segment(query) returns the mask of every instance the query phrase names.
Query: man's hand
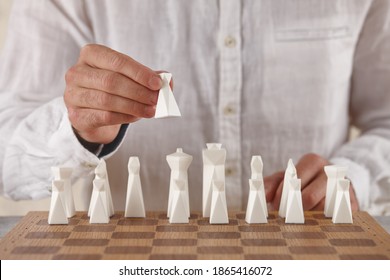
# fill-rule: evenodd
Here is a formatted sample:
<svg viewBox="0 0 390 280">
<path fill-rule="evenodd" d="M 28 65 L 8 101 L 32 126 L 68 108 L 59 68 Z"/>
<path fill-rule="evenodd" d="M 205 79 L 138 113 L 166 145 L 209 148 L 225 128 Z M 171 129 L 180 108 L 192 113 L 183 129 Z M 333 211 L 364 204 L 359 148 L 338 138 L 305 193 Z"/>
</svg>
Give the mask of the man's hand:
<svg viewBox="0 0 390 280">
<path fill-rule="evenodd" d="M 324 210 L 326 190 L 327 181 L 327 177 L 324 171 L 324 166 L 331 164 L 325 159 L 315 154 L 305 154 L 296 165 L 297 175 L 300 180 L 301 178 L 302 200 L 304 210 Z M 283 185 L 284 171 L 280 171 L 270 176 L 264 178 L 265 189 L 266 193 L 267 202 L 270 202 L 274 210 L 279 209 Z M 351 210 L 358 210 L 358 203 L 353 188 L 352 183 L 350 187 Z"/>
<path fill-rule="evenodd" d="M 82 48 L 78 63 L 68 70 L 65 77 L 66 85 L 64 99 L 68 112 L 70 121 L 78 136 L 89 142 L 104 144 L 112 142 L 118 134 L 121 124 L 134 122 L 142 118 L 150 118 L 154 116 L 158 95 L 158 90 L 162 87 L 162 82 L 157 72 L 150 69 L 125 55 L 103 46 L 90 44 Z"/>
</svg>

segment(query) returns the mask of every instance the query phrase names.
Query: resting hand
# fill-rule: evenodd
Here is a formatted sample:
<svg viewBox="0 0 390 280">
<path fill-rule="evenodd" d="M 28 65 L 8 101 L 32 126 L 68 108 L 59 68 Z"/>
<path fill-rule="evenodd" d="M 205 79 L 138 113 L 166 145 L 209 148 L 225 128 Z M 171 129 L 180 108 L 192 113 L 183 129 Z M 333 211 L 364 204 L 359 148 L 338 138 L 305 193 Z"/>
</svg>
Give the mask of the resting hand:
<svg viewBox="0 0 390 280">
<path fill-rule="evenodd" d="M 327 177 L 324 171 L 324 166 L 330 165 L 330 162 L 323 158 L 315 154 L 305 154 L 298 162 L 296 166 L 297 174 L 298 178 L 301 179 L 302 201 L 304 210 L 324 210 L 326 190 L 327 181 Z M 283 185 L 284 171 L 280 171 L 270 176 L 264 178 L 265 189 L 267 200 L 271 205 L 274 210 L 279 209 Z M 358 210 L 358 203 L 351 183 L 350 190 L 351 210 Z"/>
</svg>

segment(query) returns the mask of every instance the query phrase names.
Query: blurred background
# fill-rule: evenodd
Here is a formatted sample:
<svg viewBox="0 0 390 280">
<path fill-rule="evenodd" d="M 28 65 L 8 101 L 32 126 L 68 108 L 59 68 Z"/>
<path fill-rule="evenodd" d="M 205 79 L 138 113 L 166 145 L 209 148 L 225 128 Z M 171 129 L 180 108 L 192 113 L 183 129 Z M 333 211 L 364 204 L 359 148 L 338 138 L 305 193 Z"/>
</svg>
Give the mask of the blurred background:
<svg viewBox="0 0 390 280">
<path fill-rule="evenodd" d="M 25 215 L 29 211 L 49 210 L 50 199 L 46 199 L 37 201 L 20 201 L 16 202 L 6 198 L 0 194 L 0 216 L 18 216 Z M 5 41 L 6 34 L 10 11 L 12 3 L 12 0 L 0 0 L 0 53 Z"/>
<path fill-rule="evenodd" d="M 40 210 L 45 211 L 49 211 L 50 199 L 46 199 L 37 201 L 19 201 L 15 202 L 6 198 L 0 194 L 0 216 L 18 216 L 25 215 L 29 211 L 38 211 Z M 12 0 L 0 0 L 0 53 L 6 38 L 7 27 L 11 8 L 12 4 Z M 351 139 L 355 138 L 360 132 L 356 129 L 351 127 Z M 86 206 L 84 205 L 78 208 L 83 208 Z M 75 201 L 77 208 L 77 201 Z"/>
</svg>

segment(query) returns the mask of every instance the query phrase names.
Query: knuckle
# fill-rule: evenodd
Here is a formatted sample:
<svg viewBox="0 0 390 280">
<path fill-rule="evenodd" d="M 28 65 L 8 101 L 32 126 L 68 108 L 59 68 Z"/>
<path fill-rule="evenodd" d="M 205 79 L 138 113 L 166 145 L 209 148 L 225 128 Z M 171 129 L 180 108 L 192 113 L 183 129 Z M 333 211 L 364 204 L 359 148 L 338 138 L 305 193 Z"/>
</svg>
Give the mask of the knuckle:
<svg viewBox="0 0 390 280">
<path fill-rule="evenodd" d="M 112 113 L 108 111 L 103 111 L 101 114 L 100 122 L 99 122 L 102 126 L 107 125 L 108 125 L 112 124 L 113 120 L 113 113 Z"/>
<path fill-rule="evenodd" d="M 126 59 L 122 56 L 119 54 L 113 54 L 115 55 L 110 55 L 109 59 L 108 59 L 111 66 L 115 71 L 120 71 L 124 66 L 126 62 Z"/>
<path fill-rule="evenodd" d="M 327 161 L 322 157 L 319 155 L 315 153 L 310 153 L 305 156 L 308 161 L 312 162 L 312 163 L 321 166 L 319 165 L 323 166 L 321 165 L 326 165 Z"/>
<path fill-rule="evenodd" d="M 95 45 L 93 44 L 87 44 L 83 46 L 80 51 L 80 57 L 82 58 L 87 56 L 85 55 L 87 55 L 95 50 Z"/>
<path fill-rule="evenodd" d="M 76 77 L 78 72 L 78 70 L 77 66 L 73 65 L 75 66 L 70 67 L 65 74 L 65 80 L 66 84 L 70 84 L 74 83 Z"/>
<path fill-rule="evenodd" d="M 100 108 L 107 108 L 111 101 L 111 98 L 109 94 L 103 93 L 99 93 L 101 94 L 97 94 L 95 99 L 96 99 L 97 106 Z"/>
<path fill-rule="evenodd" d="M 115 87 L 117 78 L 115 73 L 107 73 L 109 74 L 105 74 L 102 78 L 102 85 L 104 88 L 105 89 L 109 91 L 113 90 Z"/>
<path fill-rule="evenodd" d="M 80 117 L 79 109 L 78 111 L 77 109 L 73 107 L 69 107 L 68 110 L 68 116 L 69 120 L 73 126 L 76 126 L 79 121 Z"/>
</svg>

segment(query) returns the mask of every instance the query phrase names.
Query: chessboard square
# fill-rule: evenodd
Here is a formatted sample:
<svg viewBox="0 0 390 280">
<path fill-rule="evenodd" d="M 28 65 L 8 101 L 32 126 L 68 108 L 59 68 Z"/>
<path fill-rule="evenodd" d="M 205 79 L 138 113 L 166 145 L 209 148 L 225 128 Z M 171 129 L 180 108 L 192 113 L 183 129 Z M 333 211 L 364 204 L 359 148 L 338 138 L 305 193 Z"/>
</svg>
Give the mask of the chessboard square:
<svg viewBox="0 0 390 280">
<path fill-rule="evenodd" d="M 282 232 L 241 232 L 241 239 L 283 239 L 283 237 Z"/>
<path fill-rule="evenodd" d="M 289 239 L 325 239 L 327 238 L 325 234 L 321 232 L 283 232 L 282 234 L 284 238 Z"/>
<path fill-rule="evenodd" d="M 287 246 L 287 244 L 285 240 L 283 239 L 241 239 L 241 244 L 244 246 L 255 246 L 259 247 L 270 246 Z"/>
<path fill-rule="evenodd" d="M 156 230 L 156 226 L 128 226 L 117 225 L 115 229 L 115 232 L 155 232 Z"/>
<path fill-rule="evenodd" d="M 44 246 L 18 246 L 13 249 L 11 253 L 13 254 L 20 255 L 18 254 L 29 255 L 39 255 L 54 254 L 58 252 L 61 248 L 60 246 L 53 246 L 48 245 Z"/>
<path fill-rule="evenodd" d="M 30 232 L 25 235 L 25 238 L 28 239 L 64 239 L 69 237 L 71 233 L 69 232 L 64 232 L 58 231 L 60 232 Z"/>
<path fill-rule="evenodd" d="M 323 232 L 338 232 L 336 233 L 343 232 L 347 233 L 356 232 L 364 232 L 364 231 L 360 226 L 350 225 L 334 224 L 332 225 L 322 226 L 320 227 Z"/>
<path fill-rule="evenodd" d="M 75 232 L 81 232 L 85 233 L 90 232 L 113 232 L 115 229 L 115 227 L 116 226 L 107 224 L 97 225 L 87 224 L 89 225 L 76 225 L 73 230 Z"/>
<path fill-rule="evenodd" d="M 248 225 L 238 226 L 238 230 L 241 232 L 280 232 L 281 230 L 279 226 L 267 225 L 263 224 L 265 225 Z"/>
<path fill-rule="evenodd" d="M 243 248 L 236 244 L 228 243 L 229 245 L 218 244 L 208 245 L 201 245 L 200 243 L 197 249 L 197 253 L 201 254 L 216 255 L 222 254 L 227 255 L 239 255 L 243 254 Z"/>
<path fill-rule="evenodd" d="M 149 260 L 195 260 L 197 259 L 197 255 L 195 254 L 151 254 L 149 258 Z"/>
<path fill-rule="evenodd" d="M 50 225 L 50 227 L 56 227 L 58 226 L 60 228 L 67 228 L 67 226 L 72 225 L 76 225 L 81 221 L 78 219 L 73 217 L 73 218 L 68 219 L 68 224 L 66 225 Z M 36 224 L 36 225 L 41 226 L 49 226 L 47 217 L 46 219 L 40 219 Z"/>
<path fill-rule="evenodd" d="M 292 255 L 291 254 L 287 246 L 260 246 L 262 247 L 256 246 L 243 246 L 244 254 L 247 255 L 266 254 L 288 255 Z"/>
<path fill-rule="evenodd" d="M 289 249 L 290 253 L 294 254 L 303 255 L 320 255 L 324 254 L 325 255 L 336 254 L 337 252 L 335 248 L 328 246 L 290 246 Z"/>
<path fill-rule="evenodd" d="M 387 260 L 389 259 L 386 255 L 380 254 L 340 254 L 340 259 L 343 260 Z"/>
<path fill-rule="evenodd" d="M 265 254 L 245 254 L 244 257 L 245 260 L 291 260 L 293 259 L 291 255 L 287 254 L 273 254 L 271 253 L 267 254 L 263 253 Z"/>
<path fill-rule="evenodd" d="M 160 254 L 177 255 L 191 255 L 196 254 L 197 248 L 197 246 L 156 246 L 152 248 L 151 254 L 162 255 Z"/>
<path fill-rule="evenodd" d="M 126 218 L 124 219 L 120 219 L 117 223 L 117 225 L 124 226 L 156 226 L 158 223 L 158 219 L 150 218 Z"/>
<path fill-rule="evenodd" d="M 106 232 L 72 232 L 69 237 L 71 239 L 91 239 L 89 240 L 96 239 L 110 239 L 112 234 L 112 233 L 108 231 Z"/>
<path fill-rule="evenodd" d="M 181 238 L 188 239 L 196 239 L 197 237 L 197 232 L 193 231 L 195 232 L 156 232 L 155 239 L 177 239 Z"/>
<path fill-rule="evenodd" d="M 370 247 L 377 246 L 375 242 L 373 240 L 369 239 L 329 239 L 329 243 L 334 246 L 353 247 Z"/>
<path fill-rule="evenodd" d="M 198 239 L 239 239 L 241 236 L 239 232 L 229 232 L 226 231 L 222 232 L 198 232 L 197 235 Z"/>
<path fill-rule="evenodd" d="M 50 246 L 54 247 L 57 246 L 61 246 L 66 239 L 47 239 L 43 238 L 41 239 L 22 239 L 21 242 L 18 242 L 17 246 L 30 246 L 35 247 L 33 246 L 41 247 Z"/>
<path fill-rule="evenodd" d="M 152 239 L 155 237 L 155 233 L 153 232 L 113 232 L 111 236 L 111 239 Z"/>
<path fill-rule="evenodd" d="M 300 239 L 285 239 L 288 246 L 293 246 L 291 247 L 300 246 L 309 246 L 326 247 L 330 245 L 327 239 L 306 239 L 302 238 Z"/>
<path fill-rule="evenodd" d="M 202 229 L 203 231 L 204 227 L 209 227 L 210 225 L 210 223 L 209 218 L 202 218 L 198 220 L 197 223 L 200 227 L 200 231 Z M 229 218 L 229 223 L 227 224 L 213 224 L 213 227 L 221 227 L 232 226 L 236 226 L 238 225 L 238 221 L 235 219 Z"/>
<path fill-rule="evenodd" d="M 102 259 L 102 255 L 100 254 L 58 254 L 53 256 L 52 260 L 98 260 Z"/>
<path fill-rule="evenodd" d="M 232 246 L 241 248 L 241 244 L 240 239 L 198 239 L 198 246 L 203 246 L 208 247 L 206 246 L 216 247 L 214 246 L 227 247 Z"/>
<path fill-rule="evenodd" d="M 109 246 L 105 248 L 104 253 L 107 254 L 117 254 L 115 255 L 122 254 L 128 255 L 130 256 L 136 254 L 150 254 L 152 250 L 152 247 L 150 246 Z"/>
<path fill-rule="evenodd" d="M 157 232 L 196 232 L 198 229 L 198 227 L 194 225 L 164 225 L 160 226 L 157 226 L 156 229 Z"/>
<path fill-rule="evenodd" d="M 186 239 L 183 238 L 179 239 L 154 239 L 153 242 L 153 246 L 196 246 L 197 244 L 197 239 Z"/>
<path fill-rule="evenodd" d="M 68 239 L 63 242 L 63 246 L 68 246 L 87 247 L 92 247 L 105 246 L 109 243 L 109 239 L 90 239 L 82 238 L 78 239 L 72 238 L 70 239 Z"/>
<path fill-rule="evenodd" d="M 133 238 L 135 239 L 110 239 L 108 246 L 118 247 L 123 246 L 128 246 L 132 247 L 137 246 L 147 246 L 151 247 L 153 243 L 153 239 L 139 239 Z"/>
</svg>

